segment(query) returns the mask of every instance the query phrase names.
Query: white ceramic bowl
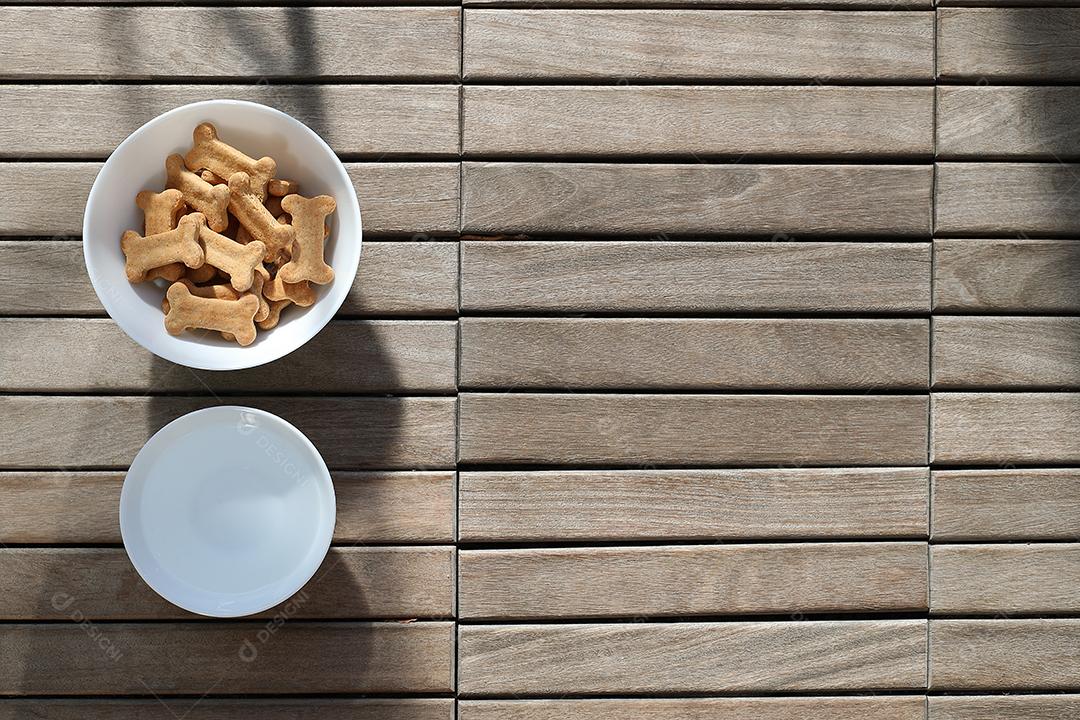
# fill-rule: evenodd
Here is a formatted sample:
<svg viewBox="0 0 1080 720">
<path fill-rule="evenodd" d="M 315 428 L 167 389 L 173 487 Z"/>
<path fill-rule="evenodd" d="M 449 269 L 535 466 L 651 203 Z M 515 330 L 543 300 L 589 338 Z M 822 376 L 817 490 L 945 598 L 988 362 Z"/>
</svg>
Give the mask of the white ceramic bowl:
<svg viewBox="0 0 1080 720">
<path fill-rule="evenodd" d="M 332 149 L 310 128 L 283 112 L 249 101 L 215 100 L 188 104 L 165 113 L 142 126 L 117 147 L 99 173 L 88 197 L 83 226 L 83 243 L 86 266 L 95 291 L 110 316 L 135 341 L 158 356 L 184 366 L 210 370 L 233 370 L 256 366 L 281 358 L 314 337 L 336 313 L 350 290 L 360 259 L 362 236 L 360 209 L 350 177 Z M 125 277 L 120 238 L 125 230 L 143 231 L 143 218 L 133 199 L 142 190 L 162 191 L 165 187 L 165 158 L 172 153 L 184 154 L 191 147 L 193 128 L 203 121 L 213 122 L 223 140 L 255 158 L 269 155 L 277 161 L 277 176 L 297 181 L 304 196 L 324 194 L 334 197 L 338 208 L 329 218 L 330 232 L 326 245 L 326 261 L 336 272 L 332 283 L 317 288 L 318 300 L 308 308 L 288 307 L 276 329 L 259 332 L 257 340 L 246 348 L 224 340 L 217 333 L 188 332 L 172 337 L 164 328 L 161 304 L 165 288 L 161 281 L 132 285 Z"/>
<path fill-rule="evenodd" d="M 212 617 L 234 617 L 260 612 L 285 601 L 304 586 L 320 566 L 331 543 L 336 518 L 335 497 L 331 477 L 317 449 L 299 430 L 273 414 L 247 407 L 216 406 L 189 413 L 160 429 L 137 454 L 125 478 L 120 499 L 120 525 L 124 546 L 136 570 L 154 591 L 180 608 Z"/>
</svg>

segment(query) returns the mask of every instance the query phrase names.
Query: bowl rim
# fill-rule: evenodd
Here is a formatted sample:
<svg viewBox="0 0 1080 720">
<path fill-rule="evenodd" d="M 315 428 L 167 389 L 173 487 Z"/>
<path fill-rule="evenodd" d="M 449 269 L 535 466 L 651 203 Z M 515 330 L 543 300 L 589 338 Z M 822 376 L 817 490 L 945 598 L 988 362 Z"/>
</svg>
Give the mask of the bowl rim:
<svg viewBox="0 0 1080 720">
<path fill-rule="evenodd" d="M 320 452 L 305 434 L 289 422 L 277 415 L 261 409 L 239 405 L 215 405 L 193 411 L 174 419 L 155 432 L 140 449 L 131 463 L 123 481 L 117 514 L 125 553 L 141 578 L 154 592 L 170 603 L 184 610 L 207 617 L 223 618 L 242 617 L 259 613 L 274 607 L 296 594 L 308 583 L 322 565 L 331 546 L 336 523 L 336 496 L 332 476 Z M 317 481 L 325 486 L 330 498 L 329 513 L 323 532 L 314 539 L 312 546 L 321 549 L 316 558 L 310 565 L 304 565 L 300 576 L 302 580 L 295 588 L 285 593 L 273 596 L 273 602 L 259 604 L 255 609 L 246 609 L 241 613 L 194 607 L 171 598 L 162 591 L 160 583 L 147 577 L 146 568 L 132 552 L 129 537 L 135 530 L 132 526 L 138 513 L 136 508 L 125 509 L 133 503 L 131 473 L 142 470 L 140 459 L 157 438 L 164 435 L 175 426 L 197 422 L 201 416 L 234 412 L 254 414 L 265 418 L 296 439 L 311 453 L 316 462 L 318 473 Z M 144 471 L 142 477 L 147 478 L 150 474 Z"/>
<path fill-rule="evenodd" d="M 214 371 L 230 371 L 254 368 L 275 361 L 292 353 L 314 338 L 336 315 L 350 292 L 346 289 L 335 303 L 331 298 L 321 297 L 318 302 L 327 312 L 324 322 L 314 324 L 309 334 L 292 347 L 285 345 L 282 352 L 265 354 L 265 358 L 257 353 L 238 354 L 235 362 L 204 363 L 196 360 L 185 362 L 153 350 L 133 336 L 115 311 L 116 303 L 98 282 L 103 282 L 101 268 L 94 262 L 88 240 L 89 220 L 101 177 L 113 161 L 145 131 L 179 113 L 203 107 L 238 106 L 272 115 L 306 133 L 334 159 L 338 178 L 348 190 L 345 198 L 334 198 L 339 205 L 343 201 L 352 205 L 357 217 L 357 249 L 354 263 L 341 274 L 335 266 L 335 282 L 346 282 L 351 289 L 358 271 L 363 245 L 363 227 L 361 210 L 354 186 L 343 163 L 337 154 L 321 136 L 301 121 L 285 112 L 264 104 L 247 100 L 221 98 L 194 102 L 178 106 L 156 116 L 133 131 L 114 149 L 98 171 L 88 195 L 83 215 L 82 238 L 84 264 L 96 295 L 108 315 L 132 341 L 154 355 L 175 364 L 195 369 Z"/>
</svg>

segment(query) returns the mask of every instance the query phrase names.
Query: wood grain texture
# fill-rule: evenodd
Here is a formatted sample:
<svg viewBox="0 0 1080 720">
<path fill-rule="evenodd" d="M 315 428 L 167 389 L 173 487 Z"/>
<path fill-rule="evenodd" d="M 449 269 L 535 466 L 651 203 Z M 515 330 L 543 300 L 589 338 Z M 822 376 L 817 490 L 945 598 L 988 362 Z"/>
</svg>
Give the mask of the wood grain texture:
<svg viewBox="0 0 1080 720">
<path fill-rule="evenodd" d="M 1066 720 L 1080 714 L 1080 695 L 993 695 L 989 696 L 933 696 L 928 698 L 929 720 L 984 720 L 991 717 L 1000 720 Z"/>
<path fill-rule="evenodd" d="M 195 409 L 221 404 L 213 397 L 0 396 L 0 469 L 84 468 L 89 469 L 125 468 L 149 437 L 168 422 Z M 449 397 L 369 398 L 348 397 L 246 397 L 243 404 L 278 414 L 306 434 L 320 451 L 329 467 L 336 469 L 386 469 L 449 468 L 454 466 L 455 400 Z M 160 372 L 187 372 L 186 368 L 162 362 Z"/>
<path fill-rule="evenodd" d="M 649 464 L 690 466 L 711 465 L 767 466 L 781 464 L 812 465 L 921 465 L 926 463 L 926 396 L 886 395 L 831 396 L 815 395 L 680 395 L 500 394 L 460 393 L 459 461 L 467 463 L 555 464 L 588 466 Z"/>
<path fill-rule="evenodd" d="M 929 243 L 704 242 L 617 242 L 461 241 L 461 302 L 463 311 L 653 312 L 929 312 L 931 259 Z"/>
<path fill-rule="evenodd" d="M 896 689 L 924 687 L 926 675 L 926 625 L 924 621 L 878 621 L 842 622 L 629 623 L 612 624 L 459 626 L 459 692 L 466 697 L 501 695 L 693 693 L 724 692 L 761 692 Z"/>
<path fill-rule="evenodd" d="M 266 622 L 178 623 L 118 623 L 93 626 L 94 636 L 74 622 L 0 625 L 0 643 L 5 649 L 5 662 L 0 665 L 0 692 L 12 695 L 150 695 L 260 693 L 269 694 L 363 692 L 447 692 L 453 690 L 453 624 L 446 622 L 393 623 L 311 622 L 285 622 L 263 643 L 258 634 Z"/>
<path fill-rule="evenodd" d="M 465 155 L 567 156 L 655 155 L 815 157 L 927 157 L 932 153 L 933 89 L 928 87 L 657 87 L 653 86 L 579 87 L 543 86 L 522 87 L 468 86 L 464 88 L 463 141 Z"/>
<path fill-rule="evenodd" d="M 459 720 L 615 720 L 623 718 L 648 718 L 652 720 L 803 720 L 808 717 L 817 720 L 925 720 L 924 701 L 922 697 L 890 697 L 736 698 L 620 699 L 540 700 L 464 700 L 459 703 Z"/>
<path fill-rule="evenodd" d="M 1002 615 L 1007 613 L 1026 614 L 1064 614 L 1080 612 L 1080 545 L 1069 543 L 1051 543 L 1030 545 L 931 545 L 931 613 L 939 615 Z"/>
<path fill-rule="evenodd" d="M 1080 79 L 1080 69 L 1076 62 L 1077 45 L 1080 41 L 1080 8 L 939 8 L 938 13 L 938 42 L 937 69 L 939 77 L 946 79 L 968 79 L 1015 82 L 1032 82 Z"/>
<path fill-rule="evenodd" d="M 0 104 L 8 108 L 7 121 L 0 130 L 0 157 L 23 159 L 39 157 L 56 158 L 101 159 L 107 157 L 118 144 L 141 125 L 170 109 L 188 103 L 225 97 L 268 104 L 295 117 L 314 129 L 338 154 L 379 156 L 458 156 L 458 89 L 450 85 L 118 85 L 109 84 L 65 85 L 21 85 L 0 85 Z"/>
<path fill-rule="evenodd" d="M 272 8 L 222 8 L 8 7 L 0 10 L 0 77 L 7 79 L 156 79 L 261 77 L 265 79 L 292 78 L 349 78 L 374 80 L 398 77 L 451 80 L 458 76 L 460 44 L 459 32 L 460 12 L 457 8 Z M 275 29 L 287 26 L 292 29 L 287 37 Z M 189 42 L 176 42 L 179 31 Z"/>
<path fill-rule="evenodd" d="M 937 3 L 937 7 L 981 7 L 986 8 L 997 7 L 1069 7 L 1078 5 L 1078 0 L 941 0 Z"/>
<path fill-rule="evenodd" d="M 1070 240 L 1039 240 L 1019 239 L 983 240 L 957 240 L 935 239 L 934 244 L 934 310 L 940 312 L 1015 312 L 1070 313 L 1080 312 L 1080 286 L 1074 281 L 1080 270 L 1080 243 Z"/>
<path fill-rule="evenodd" d="M 1074 388 L 1080 385 L 1080 317 L 988 317 L 934 316 L 933 321 L 933 386 L 938 389 L 961 388 Z"/>
<path fill-rule="evenodd" d="M 461 362 L 459 384 L 462 389 L 499 388 L 534 389 L 745 389 L 926 388 L 928 381 L 929 323 L 922 319 L 898 320 L 640 319 L 556 319 L 462 318 L 461 323 Z M 0 322 L 0 349 L 5 334 Z"/>
<path fill-rule="evenodd" d="M 391 473 L 359 472 L 333 472 L 337 509 L 337 519 L 333 541 L 354 544 L 408 542 L 415 543 L 454 542 L 456 535 L 456 472 L 417 472 Z"/>
<path fill-rule="evenodd" d="M 526 233 L 669 234 L 774 235 L 774 240 L 789 240 L 788 234 L 829 235 L 929 235 L 932 167 L 915 165 L 825 165 L 541 163 L 463 162 L 462 221 L 464 231 L 483 233 L 516 232 Z"/>
<path fill-rule="evenodd" d="M 937 163 L 936 184 L 936 232 L 954 235 L 1064 235 L 1080 235 L 1080 165 L 1049 163 L 952 163 Z"/>
<path fill-rule="evenodd" d="M 62 471 L 58 472 L 0 472 L 0 543 L 7 544 L 101 544 L 122 542 L 117 511 L 124 474 L 111 472 Z M 356 472 L 336 471 L 333 475 L 337 509 L 334 543 L 448 543 L 454 540 L 455 477 L 453 472 Z"/>
<path fill-rule="evenodd" d="M 1007 464 L 1030 465 L 1080 462 L 1080 438 L 1068 430 L 1080 423 L 1080 393 L 975 393 L 933 393 L 931 412 L 931 440 L 932 462 L 944 464 L 966 464 L 1003 466 Z"/>
<path fill-rule="evenodd" d="M 983 690 L 998 692 L 1009 690 L 1072 689 L 1080 683 L 1080 660 L 1077 649 L 1080 645 L 1080 620 L 1058 619 L 1034 619 L 1030 620 L 930 620 L 930 690 Z"/>
<path fill-rule="evenodd" d="M 33 716 L 49 720 L 153 720 L 171 714 L 184 720 L 454 720 L 454 700 L 447 698 L 397 698 L 329 699 L 325 698 L 279 699 L 152 698 L 148 699 L 36 699 L 0 699 L 0 720 L 18 720 Z"/>
<path fill-rule="evenodd" d="M 454 163 L 387 163 L 345 163 L 361 202 L 365 235 L 456 232 L 458 223 L 458 165 Z M 94 162 L 21 162 L 17 163 L 0 163 L 0 195 L 6 199 L 0 209 L 0 235 L 51 236 L 54 240 L 81 234 L 85 201 L 101 164 Z"/>
<path fill-rule="evenodd" d="M 489 550 L 462 550 L 459 556 L 459 618 L 497 620 L 715 615 L 920 611 L 927 608 L 927 556 L 925 543 L 819 543 L 704 546 L 697 545 Z"/>
<path fill-rule="evenodd" d="M 464 27 L 464 75 L 467 80 L 501 79 L 581 79 L 618 78 L 626 80 L 652 79 L 873 80 L 930 80 L 933 76 L 933 14 L 928 12 L 880 12 L 870 16 L 858 12 L 788 11 L 619 10 L 499 10 L 467 9 Z"/>
<path fill-rule="evenodd" d="M 458 300 L 458 243 L 397 241 L 393 242 L 364 241 L 359 272 L 337 316 L 344 317 L 424 315 L 431 316 L 456 315 Z M 105 316 L 104 311 L 87 276 L 81 243 L 64 240 L 0 240 L 0 315 L 54 315 Z"/>
<path fill-rule="evenodd" d="M 180 368 L 171 372 L 148 351 L 135 343 L 110 319 L 38 319 L 0 318 L 0 390 L 26 392 L 145 392 L 149 394 L 208 391 L 220 394 L 235 392 L 330 393 L 452 393 L 456 390 L 457 324 L 452 321 L 333 321 L 309 342 L 283 359 L 253 369 L 227 373 Z M 43 346 L 51 349 L 48 355 L 38 352 Z"/>
<path fill-rule="evenodd" d="M 896 537 L 922 538 L 927 536 L 928 472 L 924 469 L 889 469 L 668 470 L 487 472 L 462 472 L 459 479 L 458 508 L 461 541 L 687 540 L 731 540 L 752 538 L 799 539 Z"/>
<path fill-rule="evenodd" d="M 413 234 L 412 240 L 424 240 L 428 234 L 441 235 L 458 233 L 459 228 L 460 176 L 458 163 L 387 163 L 346 163 L 346 167 L 353 182 L 363 210 L 363 228 L 365 234 Z"/>
<path fill-rule="evenodd" d="M 939 470 L 932 473 L 932 534 L 935 540 L 1073 540 L 1080 537 L 1080 470 L 1064 469 L 995 469 L 991 470 Z"/>
<path fill-rule="evenodd" d="M 1074 110 L 1080 103 L 1080 87 L 1048 87 L 942 86 L 937 89 L 937 140 L 938 157 L 945 159 L 963 159 L 972 160 L 989 158 L 1055 160 L 1080 157 L 1080 130 L 1074 121 Z"/>
<path fill-rule="evenodd" d="M 863 8 L 872 9 L 895 9 L 899 8 L 932 9 L 932 4 L 926 0 L 900 0 L 894 3 L 877 0 L 674 0 L 650 0 L 646 3 L 639 0 L 548 0 L 543 7 L 555 9 L 564 7 L 579 8 L 595 7 L 616 8 L 638 8 L 644 5 L 651 7 L 659 7 L 730 8 L 734 9 L 745 8 L 814 9 L 820 8 L 849 9 Z M 463 0 L 466 7 L 534 7 L 520 0 Z M 34 0 L 44 2 L 48 0 Z"/>
<path fill-rule="evenodd" d="M 282 612 L 295 619 L 350 619 L 445 618 L 453 615 L 455 550 L 451 547 L 407 547 L 387 548 L 333 547 L 312 579 L 288 600 L 259 615 L 269 619 Z M 198 619 L 197 615 L 184 611 L 165 600 L 142 581 L 122 548 L 8 548 L 0 550 L 0 572 L 12 585 L 0 599 L 0 620 L 67 620 L 75 604 L 86 619 L 103 620 Z"/>
</svg>

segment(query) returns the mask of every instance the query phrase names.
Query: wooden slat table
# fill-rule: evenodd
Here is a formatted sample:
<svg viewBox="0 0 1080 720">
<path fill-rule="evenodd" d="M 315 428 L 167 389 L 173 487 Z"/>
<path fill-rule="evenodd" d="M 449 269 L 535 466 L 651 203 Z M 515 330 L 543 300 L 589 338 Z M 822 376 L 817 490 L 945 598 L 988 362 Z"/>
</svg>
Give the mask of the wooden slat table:
<svg viewBox="0 0 1080 720">
<path fill-rule="evenodd" d="M 1071 720 L 1080 715 L 1080 443 L 1080 8 L 1076 0 L 742 0 L 375 0 L 345 6 L 206 0 L 181 4 L 34 0 L 0 7 L 0 604 L 0 718 L 308 718 L 382 720 Z M 85 276 L 79 235 L 86 192 L 105 157 L 133 129 L 171 107 L 222 96 L 276 105 L 314 127 L 343 159 L 362 200 L 366 238 L 360 272 L 338 318 L 301 351 L 261 369 L 232 373 L 195 372 L 157 359 L 127 339 L 104 313 Z M 151 433 L 187 411 L 227 401 L 277 412 L 311 436 L 332 469 L 339 506 L 333 549 L 313 582 L 281 607 L 253 618 L 218 623 L 164 603 L 134 573 L 121 546 L 116 510 L 125 468 Z"/>
</svg>

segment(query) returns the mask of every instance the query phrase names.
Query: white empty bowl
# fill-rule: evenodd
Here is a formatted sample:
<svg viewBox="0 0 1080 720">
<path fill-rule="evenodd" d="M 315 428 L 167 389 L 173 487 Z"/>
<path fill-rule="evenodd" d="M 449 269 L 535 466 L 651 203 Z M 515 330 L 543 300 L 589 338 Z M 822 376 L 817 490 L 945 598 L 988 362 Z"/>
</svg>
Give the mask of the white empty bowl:
<svg viewBox="0 0 1080 720">
<path fill-rule="evenodd" d="M 350 290 L 359 262 L 362 238 L 360 210 L 352 182 L 332 149 L 310 128 L 283 112 L 249 101 L 215 100 L 190 104 L 171 110 L 143 125 L 117 147 L 99 173 L 88 197 L 83 226 L 84 255 L 90 279 L 106 311 L 131 338 L 161 358 L 190 367 L 213 370 L 231 370 L 253 367 L 281 358 L 314 337 L 337 312 Z M 192 143 L 192 130 L 204 120 L 216 125 L 221 139 L 253 157 L 272 156 L 277 162 L 277 177 L 298 181 L 303 196 L 330 195 L 336 200 L 337 210 L 327 219 L 331 231 L 326 244 L 326 262 L 334 268 L 335 277 L 331 284 L 316 287 L 319 299 L 309 308 L 287 307 L 277 328 L 259 332 L 255 342 L 245 348 L 222 339 L 218 333 L 194 330 L 173 337 L 166 332 L 161 305 L 166 286 L 161 281 L 132 284 L 126 280 L 120 238 L 125 230 L 143 231 L 144 218 L 134 199 L 141 190 L 165 190 L 165 158 L 172 153 L 186 154 Z"/>
<path fill-rule="evenodd" d="M 320 566 L 330 545 L 335 523 L 335 496 L 329 472 L 316 448 L 299 430 L 271 413 L 246 407 L 216 406 L 187 414 L 160 429 L 137 454 L 124 481 L 120 503 L 120 525 L 124 546 L 137 572 L 155 592 L 181 608 L 207 616 L 234 617 L 260 612 L 279 604 L 301 589 Z"/>
</svg>

